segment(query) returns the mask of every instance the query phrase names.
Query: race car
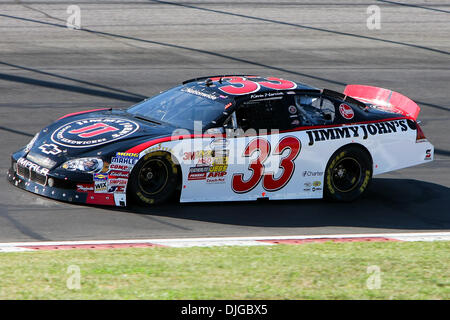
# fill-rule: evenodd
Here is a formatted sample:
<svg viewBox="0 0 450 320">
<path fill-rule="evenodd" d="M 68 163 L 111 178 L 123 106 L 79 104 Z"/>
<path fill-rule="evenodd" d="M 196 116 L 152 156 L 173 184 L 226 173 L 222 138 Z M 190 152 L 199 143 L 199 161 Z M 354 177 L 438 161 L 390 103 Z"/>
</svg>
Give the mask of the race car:
<svg viewBox="0 0 450 320">
<path fill-rule="evenodd" d="M 312 87 L 302 83 L 279 78 L 248 75 L 220 75 L 192 79 L 126 109 L 97 109 L 69 114 L 44 128 L 24 147 L 12 155 L 8 178 L 15 186 L 49 198 L 78 203 L 124 206 L 133 203 L 153 205 L 178 197 L 180 202 L 221 201 L 241 201 L 263 199 L 307 199 L 326 198 L 336 201 L 353 201 L 366 191 L 373 176 L 395 170 L 432 161 L 435 148 L 426 138 L 417 121 L 420 108 L 411 99 L 391 90 L 361 85 L 348 85 L 343 93 Z"/>
</svg>

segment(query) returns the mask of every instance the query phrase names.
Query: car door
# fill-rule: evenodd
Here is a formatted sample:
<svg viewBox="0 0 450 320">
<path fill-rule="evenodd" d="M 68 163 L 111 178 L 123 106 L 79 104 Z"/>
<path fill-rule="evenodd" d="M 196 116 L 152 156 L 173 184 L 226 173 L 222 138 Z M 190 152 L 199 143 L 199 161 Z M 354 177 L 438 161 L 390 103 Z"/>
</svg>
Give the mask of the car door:
<svg viewBox="0 0 450 320">
<path fill-rule="evenodd" d="M 308 145 L 309 139 L 304 126 L 312 126 L 311 122 L 307 124 L 305 119 L 314 119 L 305 117 L 305 112 L 299 103 L 305 101 L 293 94 L 284 93 L 275 97 L 248 100 L 240 103 L 223 126 L 227 134 L 209 138 L 198 139 L 182 150 L 193 150 L 184 153 L 182 162 L 183 172 L 183 186 L 181 196 L 181 202 L 204 201 L 224 201 L 255 200 L 259 198 L 278 199 L 321 198 L 324 172 L 327 159 L 326 144 L 317 144 L 312 147 Z"/>
<path fill-rule="evenodd" d="M 307 141 L 306 135 L 300 131 L 294 130 L 301 125 L 302 117 L 300 111 L 296 105 L 295 96 L 283 93 L 279 96 L 261 99 L 250 100 L 243 102 L 236 108 L 234 120 L 237 128 L 234 135 L 228 134 L 228 141 L 234 147 L 230 149 L 230 159 L 228 167 L 230 188 L 236 198 L 242 200 L 252 200 L 260 198 L 279 199 L 312 198 L 321 196 L 321 192 L 312 193 L 304 190 L 304 166 L 302 159 L 302 140 Z M 314 166 L 309 166 L 310 169 L 305 175 L 315 174 L 319 177 L 323 175 L 323 171 L 313 170 Z M 311 191 L 313 184 L 319 189 L 322 182 L 313 182 L 318 180 L 311 180 Z"/>
</svg>

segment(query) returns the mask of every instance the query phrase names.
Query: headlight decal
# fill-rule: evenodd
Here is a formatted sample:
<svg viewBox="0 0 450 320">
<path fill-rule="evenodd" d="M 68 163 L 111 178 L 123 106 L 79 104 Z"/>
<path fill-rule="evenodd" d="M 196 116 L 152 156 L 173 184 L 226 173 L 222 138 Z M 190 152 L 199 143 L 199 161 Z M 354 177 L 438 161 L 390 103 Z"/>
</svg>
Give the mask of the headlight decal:
<svg viewBox="0 0 450 320">
<path fill-rule="evenodd" d="M 72 171 L 89 172 L 87 173 L 94 172 L 98 172 L 102 170 L 103 168 L 103 160 L 102 160 L 98 158 L 77 158 L 79 159 L 74 159 L 66 161 L 61 167 L 66 170 Z"/>
<path fill-rule="evenodd" d="M 25 153 L 28 153 L 31 149 L 33 146 L 39 135 L 39 133 L 36 133 L 34 137 L 31 140 L 26 146 L 24 150 Z"/>
</svg>

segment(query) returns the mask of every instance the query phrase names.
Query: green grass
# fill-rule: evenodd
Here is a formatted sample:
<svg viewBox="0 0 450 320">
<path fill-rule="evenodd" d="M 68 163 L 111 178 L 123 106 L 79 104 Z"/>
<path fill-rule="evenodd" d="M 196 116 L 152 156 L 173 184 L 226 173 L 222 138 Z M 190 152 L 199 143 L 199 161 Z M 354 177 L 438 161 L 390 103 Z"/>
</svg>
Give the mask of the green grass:
<svg viewBox="0 0 450 320">
<path fill-rule="evenodd" d="M 449 267 L 450 242 L 356 243 L 333 243 L 247 247 L 179 248 L 140 248 L 126 249 L 50 251 L 0 254 L 0 299 L 450 299 Z M 67 272 L 70 265 L 79 266 L 81 274 L 81 289 L 68 289 L 66 283 L 71 274 Z M 369 290 L 365 282 L 372 275 L 367 273 L 367 268 L 374 265 L 380 268 L 381 288 Z"/>
</svg>

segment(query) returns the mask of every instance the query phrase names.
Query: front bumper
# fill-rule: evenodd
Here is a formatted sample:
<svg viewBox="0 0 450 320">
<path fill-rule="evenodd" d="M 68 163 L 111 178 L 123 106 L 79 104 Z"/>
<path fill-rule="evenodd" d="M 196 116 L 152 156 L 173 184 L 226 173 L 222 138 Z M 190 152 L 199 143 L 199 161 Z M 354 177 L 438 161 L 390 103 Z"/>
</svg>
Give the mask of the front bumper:
<svg viewBox="0 0 450 320">
<path fill-rule="evenodd" d="M 29 168 L 23 168 L 17 164 L 17 160 L 12 156 L 12 164 L 7 174 L 7 178 L 10 183 L 17 187 L 42 196 L 58 200 L 74 203 L 101 205 L 126 206 L 126 195 L 113 193 L 98 193 L 94 192 L 94 188 L 92 182 L 88 185 L 85 181 L 81 182 L 75 182 L 70 180 L 66 177 L 56 177 L 51 174 L 42 174 Z M 49 179 L 53 179 L 52 184 L 51 188 L 49 184 Z"/>
</svg>

